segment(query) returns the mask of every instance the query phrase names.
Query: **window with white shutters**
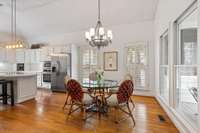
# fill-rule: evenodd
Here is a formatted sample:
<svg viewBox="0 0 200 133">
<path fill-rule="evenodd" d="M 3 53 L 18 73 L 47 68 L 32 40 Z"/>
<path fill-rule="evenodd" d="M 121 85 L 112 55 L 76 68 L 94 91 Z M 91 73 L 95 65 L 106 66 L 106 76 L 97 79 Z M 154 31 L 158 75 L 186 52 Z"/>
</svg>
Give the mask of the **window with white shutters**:
<svg viewBox="0 0 200 133">
<path fill-rule="evenodd" d="M 148 69 L 148 45 L 144 44 L 140 44 L 136 45 L 128 46 L 125 53 L 127 54 L 126 58 L 127 72 L 133 76 L 135 85 L 135 89 L 147 90 L 149 88 L 148 77 L 149 74 Z"/>
<path fill-rule="evenodd" d="M 80 68 L 79 73 L 79 79 L 82 80 L 84 78 L 88 78 L 90 73 L 94 72 L 97 68 L 97 51 L 98 50 L 87 47 L 79 47 L 79 70 Z"/>
</svg>

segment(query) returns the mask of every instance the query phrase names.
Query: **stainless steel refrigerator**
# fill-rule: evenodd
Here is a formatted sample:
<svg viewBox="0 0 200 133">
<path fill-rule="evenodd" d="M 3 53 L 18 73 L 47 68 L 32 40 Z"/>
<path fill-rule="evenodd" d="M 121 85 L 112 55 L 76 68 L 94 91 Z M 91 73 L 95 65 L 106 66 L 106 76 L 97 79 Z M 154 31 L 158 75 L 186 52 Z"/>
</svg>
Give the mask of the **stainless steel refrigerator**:
<svg viewBox="0 0 200 133">
<path fill-rule="evenodd" d="M 51 90 L 55 92 L 64 92 L 66 91 L 64 85 L 64 77 L 67 75 L 71 76 L 71 54 L 69 53 L 67 54 L 59 55 L 55 55 L 51 57 L 51 62 L 52 60 L 51 64 L 52 68 L 51 79 Z"/>
</svg>

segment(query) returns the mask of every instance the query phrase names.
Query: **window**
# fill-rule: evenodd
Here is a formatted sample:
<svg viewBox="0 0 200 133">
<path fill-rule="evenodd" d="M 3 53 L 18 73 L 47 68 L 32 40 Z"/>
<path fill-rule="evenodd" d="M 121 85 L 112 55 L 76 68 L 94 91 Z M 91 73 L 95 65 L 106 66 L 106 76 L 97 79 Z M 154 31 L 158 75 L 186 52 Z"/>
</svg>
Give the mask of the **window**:
<svg viewBox="0 0 200 133">
<path fill-rule="evenodd" d="M 140 44 L 136 45 L 130 46 L 126 48 L 126 52 L 125 53 L 127 54 L 126 58 L 127 72 L 133 76 L 135 84 L 135 88 L 145 90 L 149 88 L 148 83 L 148 63 L 147 59 L 148 55 L 148 49 L 147 45 L 143 44 Z"/>
<path fill-rule="evenodd" d="M 160 94 L 163 99 L 168 103 L 169 103 L 169 74 L 168 57 L 168 31 L 166 31 L 160 38 L 160 84 L 159 86 L 160 90 Z"/>
<path fill-rule="evenodd" d="M 196 7 L 195 7 L 187 11 L 176 23 L 177 27 L 177 42 L 176 49 L 175 53 L 177 53 L 175 65 L 174 66 L 176 71 L 175 75 L 176 83 L 176 110 L 186 119 L 193 123 L 194 125 L 198 123 L 197 121 L 198 111 L 198 105 L 197 96 L 198 84 L 197 86 L 198 81 L 197 70 L 198 70 L 197 65 L 197 27 L 198 29 L 197 22 L 197 11 Z"/>
<path fill-rule="evenodd" d="M 79 79 L 82 80 L 84 78 L 88 78 L 90 73 L 94 72 L 97 68 L 97 51 L 98 50 L 87 47 L 79 47 L 79 67 L 80 65 L 79 70 L 80 68 L 79 73 Z"/>
</svg>

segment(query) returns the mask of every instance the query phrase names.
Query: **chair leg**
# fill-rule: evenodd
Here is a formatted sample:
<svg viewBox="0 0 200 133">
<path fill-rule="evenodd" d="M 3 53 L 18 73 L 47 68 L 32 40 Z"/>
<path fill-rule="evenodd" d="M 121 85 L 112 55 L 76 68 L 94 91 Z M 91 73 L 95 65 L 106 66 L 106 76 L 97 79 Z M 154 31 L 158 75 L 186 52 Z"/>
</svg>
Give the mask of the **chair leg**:
<svg viewBox="0 0 200 133">
<path fill-rule="evenodd" d="M 117 107 L 114 107 L 115 111 L 115 123 L 118 124 L 119 122 L 117 118 L 118 114 L 118 110 Z"/>
<path fill-rule="evenodd" d="M 67 97 L 65 102 L 63 108 L 64 109 L 68 103 L 69 95 L 68 93 L 67 96 Z"/>
<path fill-rule="evenodd" d="M 68 113 L 68 117 L 71 115 L 73 107 L 73 102 L 71 102 L 71 105 Z"/>
<path fill-rule="evenodd" d="M 133 109 L 135 108 L 135 104 L 133 100 L 132 100 L 130 96 L 130 102 L 132 103 Z"/>
<path fill-rule="evenodd" d="M 127 103 L 127 107 L 129 112 L 129 116 L 130 116 L 132 120 L 134 125 L 133 126 L 135 126 L 135 124 L 136 124 L 132 113 L 130 108 L 129 103 Z"/>
<path fill-rule="evenodd" d="M 15 102 L 14 99 L 14 91 L 13 82 L 11 82 L 11 104 L 13 107 Z"/>
</svg>

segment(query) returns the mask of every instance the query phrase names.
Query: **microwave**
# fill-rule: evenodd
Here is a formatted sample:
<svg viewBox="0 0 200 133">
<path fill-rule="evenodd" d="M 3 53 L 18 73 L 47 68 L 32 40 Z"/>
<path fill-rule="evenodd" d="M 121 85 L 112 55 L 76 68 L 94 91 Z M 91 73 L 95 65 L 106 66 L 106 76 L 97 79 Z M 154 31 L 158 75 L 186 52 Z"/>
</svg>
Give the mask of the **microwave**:
<svg viewBox="0 0 200 133">
<path fill-rule="evenodd" d="M 44 68 L 51 67 L 51 61 L 45 61 L 43 65 Z"/>
</svg>

